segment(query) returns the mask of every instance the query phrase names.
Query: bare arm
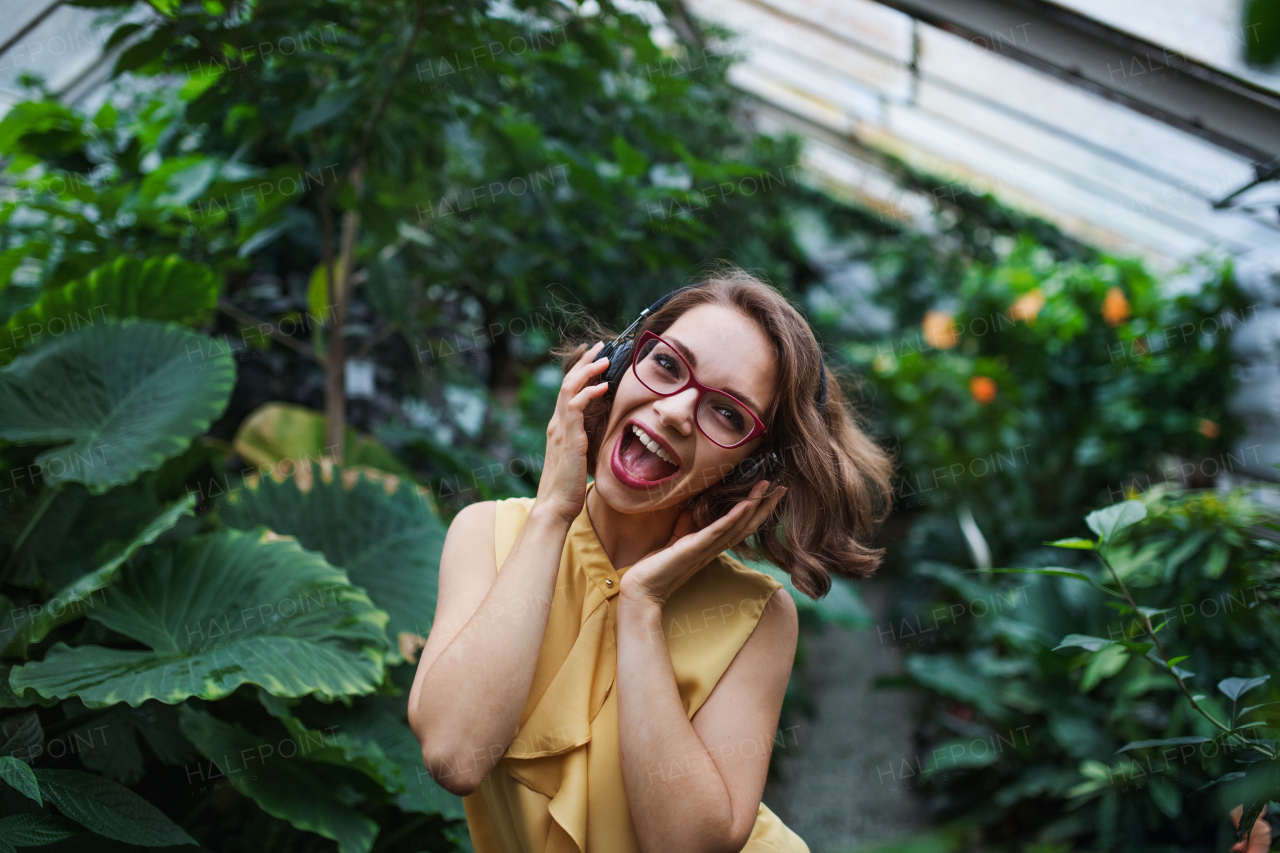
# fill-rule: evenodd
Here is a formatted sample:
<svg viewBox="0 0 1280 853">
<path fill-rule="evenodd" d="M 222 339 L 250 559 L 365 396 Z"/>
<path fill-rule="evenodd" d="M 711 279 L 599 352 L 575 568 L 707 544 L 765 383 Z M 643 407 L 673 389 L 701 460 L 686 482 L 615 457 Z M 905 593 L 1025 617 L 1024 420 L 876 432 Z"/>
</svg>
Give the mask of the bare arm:
<svg viewBox="0 0 1280 853">
<path fill-rule="evenodd" d="M 607 367 L 608 359 L 591 360 L 603 344 L 597 343 L 566 373 L 547 432 L 547 452 L 536 501 L 499 573 L 494 548 L 495 503 L 484 502 L 465 507 L 450 525 L 441 557 L 436 617 L 422 655 L 408 702 L 409 723 L 422 747 L 425 766 L 438 783 L 458 796 L 472 793 L 505 752 L 515 736 L 528 697 L 546 629 L 568 531 L 585 502 L 587 437 L 583 427 L 583 408 L 607 389 L 607 383 L 586 384 Z"/>
<path fill-rule="evenodd" d="M 441 559 L 437 613 L 421 657 L 409 699 L 409 722 L 423 749 L 424 763 L 436 782 L 457 795 L 471 794 L 501 757 L 515 735 L 530 688 L 547 625 L 568 525 L 557 517 L 548 517 L 535 505 L 499 573 L 494 556 L 495 502 L 482 502 L 464 508 L 449 527 Z"/>
<path fill-rule="evenodd" d="M 641 849 L 647 853 L 735 853 L 743 849 L 754 826 L 798 637 L 798 620 L 795 604 L 785 590 L 778 589 L 765 607 L 756 627 L 691 722 L 685 716 L 662 628 L 660 606 L 639 596 L 629 599 L 624 588 L 618 604 L 618 710 L 623 773 L 627 797 Z"/>
</svg>

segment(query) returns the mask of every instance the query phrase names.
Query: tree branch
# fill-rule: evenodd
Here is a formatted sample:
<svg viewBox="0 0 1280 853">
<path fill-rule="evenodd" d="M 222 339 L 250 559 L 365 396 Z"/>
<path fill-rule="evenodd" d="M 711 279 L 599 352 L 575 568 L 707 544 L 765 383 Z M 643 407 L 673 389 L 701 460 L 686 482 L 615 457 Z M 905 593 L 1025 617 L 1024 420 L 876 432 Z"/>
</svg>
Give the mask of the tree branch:
<svg viewBox="0 0 1280 853">
<path fill-rule="evenodd" d="M 245 325 L 252 326 L 260 330 L 264 327 L 268 327 L 268 333 L 272 338 L 317 363 L 323 365 L 323 361 L 312 347 L 285 334 L 274 324 L 261 319 L 239 308 L 223 297 L 219 297 L 217 306 L 220 311 Z"/>
<path fill-rule="evenodd" d="M 390 105 L 397 83 L 406 70 L 412 55 L 413 49 L 420 34 L 428 9 L 423 5 L 419 11 L 403 53 L 387 88 L 379 102 L 365 123 L 361 141 L 354 153 L 356 163 L 363 163 L 371 145 L 374 132 L 384 117 Z"/>
<path fill-rule="evenodd" d="M 1174 667 L 1168 663 L 1168 657 L 1153 628 L 1148 617 L 1141 610 L 1133 599 L 1114 568 L 1100 550 L 1096 554 L 1109 571 L 1129 604 L 1141 619 L 1141 624 L 1144 630 L 1152 640 L 1161 659 L 1165 664 L 1169 672 L 1176 680 L 1181 691 L 1198 713 L 1224 732 L 1230 732 L 1231 728 L 1223 724 L 1201 707 L 1193 697 L 1180 676 L 1174 671 Z"/>
</svg>

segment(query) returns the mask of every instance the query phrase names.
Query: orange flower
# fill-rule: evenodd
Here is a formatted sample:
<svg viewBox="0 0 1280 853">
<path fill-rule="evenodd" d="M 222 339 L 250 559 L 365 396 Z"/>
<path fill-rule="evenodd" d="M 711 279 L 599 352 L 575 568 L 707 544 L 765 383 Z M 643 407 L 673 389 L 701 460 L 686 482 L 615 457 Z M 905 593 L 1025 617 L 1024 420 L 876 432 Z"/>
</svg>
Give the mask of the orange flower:
<svg viewBox="0 0 1280 853">
<path fill-rule="evenodd" d="M 1214 439 L 1218 437 L 1220 433 L 1220 427 L 1216 422 L 1206 419 L 1200 419 L 1198 423 L 1198 431 L 1207 438 Z"/>
<path fill-rule="evenodd" d="M 1130 303 L 1120 288 L 1113 286 L 1107 292 L 1104 298 L 1102 308 L 1102 316 L 1109 325 L 1115 326 L 1127 319 L 1130 315 Z"/>
<path fill-rule="evenodd" d="M 955 346 L 959 341 L 958 329 L 951 314 L 941 311 L 931 310 L 926 313 L 922 323 L 923 336 L 926 343 L 930 346 L 937 349 L 949 349 Z"/>
<path fill-rule="evenodd" d="M 1036 288 L 1020 296 L 1011 306 L 1009 310 L 1009 318 L 1015 321 L 1023 320 L 1033 324 L 1036 317 L 1045 304 L 1045 298 L 1040 290 Z"/>
<path fill-rule="evenodd" d="M 969 387 L 972 398 L 980 405 L 985 405 L 993 401 L 997 392 L 997 386 L 994 380 L 986 376 L 976 375 L 970 379 Z"/>
<path fill-rule="evenodd" d="M 1269 823 L 1264 819 L 1266 812 L 1265 805 L 1245 841 L 1238 842 L 1230 848 L 1230 853 L 1265 853 L 1271 849 L 1271 831 Z M 1231 812 L 1234 824 L 1238 827 L 1243 814 L 1243 804 L 1234 808 Z"/>
</svg>

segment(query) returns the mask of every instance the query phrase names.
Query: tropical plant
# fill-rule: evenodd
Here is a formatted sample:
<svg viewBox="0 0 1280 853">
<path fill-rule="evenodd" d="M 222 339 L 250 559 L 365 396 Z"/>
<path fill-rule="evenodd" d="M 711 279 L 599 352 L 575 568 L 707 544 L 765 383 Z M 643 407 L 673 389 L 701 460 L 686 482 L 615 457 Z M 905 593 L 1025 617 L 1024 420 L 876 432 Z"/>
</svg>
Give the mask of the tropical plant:
<svg viewBox="0 0 1280 853">
<path fill-rule="evenodd" d="M 0 450 L 8 475 L 3 598 L 0 778 L 5 779 L 0 837 L 9 847 L 45 844 L 91 832 L 107 850 L 110 840 L 140 846 L 238 843 L 210 819 L 238 814 L 247 832 L 262 823 L 245 809 L 251 803 L 281 823 L 264 829 L 282 847 L 296 847 L 305 832 L 331 839 L 343 853 L 370 850 L 376 837 L 420 835 L 428 826 L 458 836 L 461 802 L 423 775 L 418 747 L 404 716 L 408 672 L 393 633 L 429 631 L 443 528 L 432 500 L 415 485 L 375 470 L 299 463 L 286 483 L 254 477 L 224 500 L 223 512 L 192 517 L 206 478 L 226 478 L 207 446 L 194 442 L 226 408 L 236 379 L 236 363 L 226 343 L 177 324 L 209 310 L 209 269 L 172 259 L 110 262 L 35 303 L 43 323 L 110 293 L 122 314 L 157 305 L 151 294 L 163 292 L 166 320 L 94 316 L 86 327 L 36 343 L 0 371 Z M 244 799 L 227 801 L 228 788 Z"/>
<path fill-rule="evenodd" d="M 1240 429 L 1227 411 L 1232 388 L 1230 339 L 1249 309 L 1225 268 L 1200 263 L 1185 271 L 1180 292 L 1158 281 L 1135 262 L 1102 257 L 1089 262 L 1061 259 L 1025 237 L 994 263 L 971 261 L 958 281 L 912 301 L 891 287 L 880 291 L 897 318 L 891 333 L 844 345 L 851 359 L 866 367 L 889 433 L 901 446 L 898 496 L 903 509 L 956 509 L 967 504 L 999 560 L 1028 543 L 1059 537 L 1081 511 L 1164 479 L 1185 461 L 1201 477 L 1258 463 L 1256 446 L 1242 458 L 1233 446 Z"/>
<path fill-rule="evenodd" d="M 1099 850 L 1224 849 L 1222 832 L 1232 807 L 1243 805 L 1240 834 L 1253 828 L 1266 802 L 1280 799 L 1275 770 L 1280 722 L 1274 710 L 1279 695 L 1268 670 L 1280 657 L 1280 614 L 1259 600 L 1262 578 L 1274 569 L 1276 518 L 1245 493 L 1171 492 L 1161 488 L 1091 513 L 1086 520 L 1092 535 L 1046 543 L 1069 551 L 1065 563 L 1043 549 L 1024 553 L 1026 568 L 966 570 L 934 560 L 916 559 L 914 569 L 940 596 L 931 610 L 919 596 L 908 607 L 941 615 L 936 653 L 913 652 L 905 658 L 906 681 L 938 696 L 925 719 L 929 760 L 894 770 L 894 781 L 922 793 L 934 814 L 981 826 L 981 846 L 1016 842 Z"/>
<path fill-rule="evenodd" d="M 794 251 L 782 211 L 795 186 L 795 145 L 742 132 L 721 66 L 694 80 L 650 39 L 651 22 L 614 10 L 591 17 L 545 1 L 518 13 L 472 5 L 159 2 L 114 30 L 115 80 L 86 114 L 36 91 L 0 119 L 0 146 L 10 190 L 0 213 L 0 564 L 0 847 L 63 843 L 106 850 L 199 843 L 208 849 L 401 850 L 468 848 L 460 801 L 430 780 L 404 716 L 414 642 L 430 629 L 444 520 L 454 507 L 486 497 L 531 493 L 539 466 L 508 463 L 541 454 L 536 403 L 523 423 L 492 405 L 542 388 L 535 372 L 574 311 L 626 316 L 679 283 L 709 245 L 732 246 L 736 260 L 787 276 Z M 704 190 L 768 176 L 773 190 L 746 204 Z M 347 370 L 374 363 L 374 394 L 349 399 Z M 855 593 L 810 610 L 860 620 Z M 92 2 L 116 18 L 133 3 Z M 441 505 L 445 477 L 463 481 Z"/>
</svg>

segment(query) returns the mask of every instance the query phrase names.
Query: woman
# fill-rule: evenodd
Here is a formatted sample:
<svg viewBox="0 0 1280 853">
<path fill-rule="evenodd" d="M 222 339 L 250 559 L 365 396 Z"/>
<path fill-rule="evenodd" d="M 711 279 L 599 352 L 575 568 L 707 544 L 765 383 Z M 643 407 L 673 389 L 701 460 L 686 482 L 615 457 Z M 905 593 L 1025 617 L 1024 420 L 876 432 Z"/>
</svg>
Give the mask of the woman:
<svg viewBox="0 0 1280 853">
<path fill-rule="evenodd" d="M 760 801 L 797 640 L 797 609 L 780 582 L 722 553 L 728 549 L 776 563 L 811 598 L 827 593 L 831 574 L 865 578 L 881 558 L 866 542 L 887 509 L 889 460 L 856 426 L 834 381 L 826 394 L 820 349 L 805 320 L 774 289 L 739 270 L 728 269 L 676 294 L 645 320 L 625 371 L 615 384 L 599 381 L 609 359 L 594 359 L 604 342 L 560 349 L 566 371 L 547 433 L 546 461 L 536 497 L 477 503 L 462 509 L 449 528 L 441 560 L 437 612 L 409 699 L 410 720 L 434 780 L 462 797 L 476 853 L 765 853 L 807 853 L 808 847 Z M 748 456 L 771 450 L 785 461 L 772 480 L 744 480 L 734 471 Z"/>
</svg>

